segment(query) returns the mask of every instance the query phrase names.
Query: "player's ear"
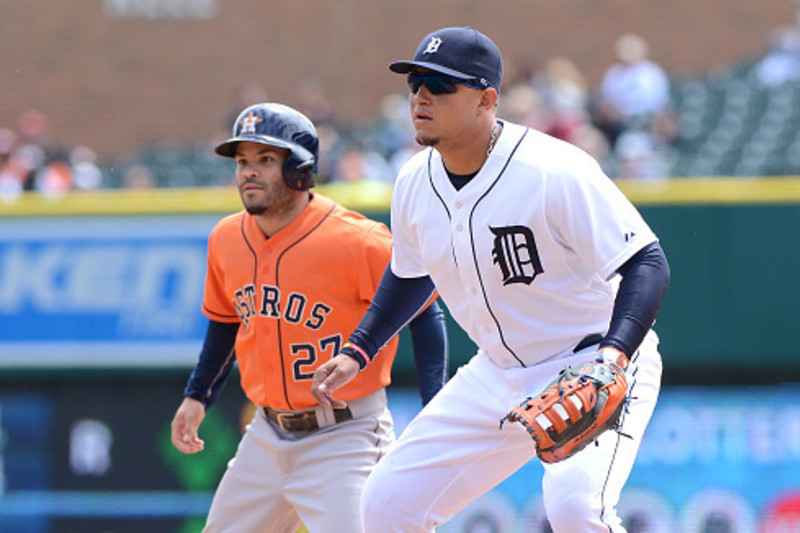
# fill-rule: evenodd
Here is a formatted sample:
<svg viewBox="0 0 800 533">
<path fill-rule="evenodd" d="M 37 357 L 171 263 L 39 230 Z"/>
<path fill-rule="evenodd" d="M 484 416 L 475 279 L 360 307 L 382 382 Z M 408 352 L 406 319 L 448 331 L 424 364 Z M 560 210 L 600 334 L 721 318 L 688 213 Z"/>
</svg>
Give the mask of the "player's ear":
<svg viewBox="0 0 800 533">
<path fill-rule="evenodd" d="M 489 111 L 493 109 L 497 106 L 499 97 L 498 93 L 496 89 L 490 87 L 481 91 L 481 98 L 479 104 L 480 108 L 484 111 Z"/>
</svg>

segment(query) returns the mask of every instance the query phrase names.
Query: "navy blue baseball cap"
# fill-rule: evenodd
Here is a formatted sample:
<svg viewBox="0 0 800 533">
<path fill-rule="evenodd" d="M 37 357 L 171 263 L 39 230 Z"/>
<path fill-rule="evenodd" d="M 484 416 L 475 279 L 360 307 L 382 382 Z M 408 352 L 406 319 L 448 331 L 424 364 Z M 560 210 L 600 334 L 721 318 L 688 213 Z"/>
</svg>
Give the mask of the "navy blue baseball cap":
<svg viewBox="0 0 800 533">
<path fill-rule="evenodd" d="M 389 64 L 389 69 L 395 73 L 406 74 L 417 68 L 424 68 L 460 79 L 475 79 L 485 87 L 492 87 L 499 91 L 502 79 L 503 65 L 501 53 L 493 41 L 481 33 L 469 27 L 448 27 L 433 32 L 423 38 L 412 61 L 396 61 Z"/>
</svg>

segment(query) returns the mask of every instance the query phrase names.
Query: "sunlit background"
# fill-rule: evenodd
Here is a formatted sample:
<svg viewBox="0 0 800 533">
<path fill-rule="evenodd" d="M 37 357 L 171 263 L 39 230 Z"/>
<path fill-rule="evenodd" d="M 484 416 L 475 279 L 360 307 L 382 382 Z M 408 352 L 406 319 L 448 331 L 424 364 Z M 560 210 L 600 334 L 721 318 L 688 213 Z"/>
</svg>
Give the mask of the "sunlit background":
<svg viewBox="0 0 800 533">
<path fill-rule="evenodd" d="M 219 218 L 240 208 L 230 161 L 214 155 L 211 147 L 229 134 L 234 116 L 251 102 L 276 101 L 299 108 L 316 122 L 321 142 L 319 191 L 388 224 L 388 203 L 396 170 L 417 148 L 411 135 L 404 80 L 386 69 L 389 61 L 410 58 L 423 35 L 443 26 L 469 25 L 491 36 L 505 54 L 499 116 L 546 132 L 590 151 L 641 211 L 660 238 L 672 266 L 672 284 L 656 326 L 665 363 L 662 395 L 619 507 L 629 533 L 800 533 L 800 349 L 797 342 L 800 244 L 800 2 L 792 0 L 292 0 L 3 0 L 0 4 L 0 528 L 0 533 L 69 533 L 200 532 L 216 484 L 252 412 L 234 378 L 203 424 L 208 448 L 199 456 L 181 456 L 169 443 L 169 423 L 198 352 L 206 324 L 201 312 L 207 234 Z M 440 528 L 445 533 L 549 533 L 541 504 L 541 466 L 533 462 Z M 403 333 L 389 397 L 399 432 L 419 408 L 409 344 Z M 467 361 L 475 346 L 451 321 L 451 368 Z"/>
</svg>

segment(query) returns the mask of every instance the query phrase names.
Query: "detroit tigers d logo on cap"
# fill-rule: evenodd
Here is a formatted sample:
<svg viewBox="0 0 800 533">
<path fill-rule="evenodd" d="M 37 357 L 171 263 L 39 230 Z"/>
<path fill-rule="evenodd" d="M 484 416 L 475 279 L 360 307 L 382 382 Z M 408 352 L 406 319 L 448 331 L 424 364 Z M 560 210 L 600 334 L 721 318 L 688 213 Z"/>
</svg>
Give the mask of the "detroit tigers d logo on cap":
<svg viewBox="0 0 800 533">
<path fill-rule="evenodd" d="M 430 40 L 427 45 L 423 53 L 424 54 L 432 54 L 437 52 L 442 42 L 442 39 L 434 36 Z"/>
</svg>

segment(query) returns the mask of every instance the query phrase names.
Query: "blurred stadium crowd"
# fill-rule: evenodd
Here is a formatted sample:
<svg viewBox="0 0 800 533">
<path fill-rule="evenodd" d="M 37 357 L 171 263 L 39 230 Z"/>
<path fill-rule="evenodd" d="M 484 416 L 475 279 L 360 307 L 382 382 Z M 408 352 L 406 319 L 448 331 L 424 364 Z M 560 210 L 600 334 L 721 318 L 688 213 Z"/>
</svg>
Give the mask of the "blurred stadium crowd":
<svg viewBox="0 0 800 533">
<path fill-rule="evenodd" d="M 574 143 L 594 155 L 613 179 L 649 180 L 722 176 L 746 177 L 800 175 L 800 22 L 776 29 L 760 57 L 750 58 L 689 78 L 678 78 L 661 68 L 644 38 L 633 34 L 621 35 L 615 46 L 617 62 L 609 65 L 599 86 L 591 87 L 577 65 L 567 57 L 554 57 L 536 69 L 516 71 L 501 90 L 500 116 Z M 105 188 L 196 187 L 231 184 L 233 170 L 228 160 L 215 156 L 210 146 L 226 135 L 235 114 L 248 104 L 269 100 L 269 89 L 256 82 L 243 89 L 238 102 L 232 102 L 228 122 L 213 139 L 200 139 L 195 146 L 177 146 L 167 140 L 156 142 L 148 150 L 101 162 L 90 147 L 61 145 L 48 137 L 47 116 L 37 109 L 24 109 L 15 128 L 0 126 L 0 197 L 7 199 L 27 190 L 56 195 L 69 190 Z M 346 123 L 336 116 L 320 87 L 300 87 L 298 102 L 290 102 L 308 115 L 318 127 L 321 140 L 320 183 L 368 181 L 390 187 L 398 168 L 418 147 L 414 141 L 405 92 L 385 96 L 375 117 L 363 123 Z"/>
</svg>

